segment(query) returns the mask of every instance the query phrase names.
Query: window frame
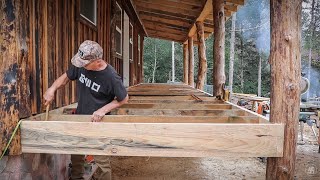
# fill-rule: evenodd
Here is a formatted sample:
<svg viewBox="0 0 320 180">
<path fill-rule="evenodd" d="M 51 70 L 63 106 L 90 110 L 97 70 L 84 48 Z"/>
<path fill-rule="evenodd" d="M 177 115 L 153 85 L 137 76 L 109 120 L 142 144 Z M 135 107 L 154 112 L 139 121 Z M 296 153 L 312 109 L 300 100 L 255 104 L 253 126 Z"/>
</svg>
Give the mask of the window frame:
<svg viewBox="0 0 320 180">
<path fill-rule="evenodd" d="M 139 33 L 138 36 L 138 65 L 140 65 L 141 61 L 141 46 L 140 48 L 141 44 L 141 37 Z"/>
<path fill-rule="evenodd" d="M 79 11 L 78 16 L 79 14 L 79 20 L 86 24 L 87 25 L 92 27 L 90 28 L 97 28 L 98 16 L 97 17 L 98 11 L 98 9 L 97 0 L 93 0 L 94 2 L 94 21 L 96 22 L 92 22 L 89 18 L 82 14 L 81 13 L 81 0 L 79 2 Z"/>
<path fill-rule="evenodd" d="M 119 4 L 120 3 L 116 2 L 116 7 L 117 5 L 120 10 L 120 27 L 118 27 L 116 23 L 115 28 L 115 29 L 119 34 L 120 32 L 120 52 L 121 53 L 117 52 L 117 48 L 116 50 L 116 54 L 119 56 L 122 56 L 123 52 L 122 54 L 123 49 L 122 44 L 123 46 L 123 31 L 122 33 L 123 29 L 123 10 Z"/>
<path fill-rule="evenodd" d="M 133 29 L 133 25 L 130 21 L 129 26 L 129 61 L 131 62 L 135 61 L 133 60 L 134 58 L 134 53 L 133 49 L 134 51 L 133 44 L 133 35 L 134 37 L 133 31 L 134 33 Z M 130 59 L 130 49 L 131 51 L 131 55 L 132 55 Z M 131 27 L 131 31 L 130 33 L 130 29 Z M 131 36 L 130 38 L 130 34 L 131 32 Z M 130 47 L 131 44 L 131 49 Z"/>
</svg>

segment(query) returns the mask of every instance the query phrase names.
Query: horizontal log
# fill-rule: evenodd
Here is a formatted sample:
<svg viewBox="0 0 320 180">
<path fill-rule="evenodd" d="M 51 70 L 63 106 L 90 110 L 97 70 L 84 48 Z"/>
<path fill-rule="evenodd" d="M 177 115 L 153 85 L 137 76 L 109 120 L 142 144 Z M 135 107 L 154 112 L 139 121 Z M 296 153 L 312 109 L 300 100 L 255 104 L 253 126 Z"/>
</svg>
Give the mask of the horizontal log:
<svg viewBox="0 0 320 180">
<path fill-rule="evenodd" d="M 109 115 L 103 117 L 102 122 L 106 122 L 113 123 L 111 122 L 134 123 L 251 123 L 253 124 L 262 123 L 259 117 L 247 116 L 154 116 L 132 115 Z M 86 122 L 91 122 L 91 115 L 71 115 L 53 114 L 49 114 L 48 121 L 63 121 Z M 32 117 L 25 120 L 40 121 L 45 121 L 46 116 L 43 113 L 43 115 Z"/>
<path fill-rule="evenodd" d="M 163 99 L 165 100 L 142 99 L 131 99 L 127 102 L 131 104 L 138 103 L 164 103 L 169 104 L 180 103 L 197 104 L 226 104 L 222 101 L 217 100 L 215 101 L 205 101 L 189 100 L 167 100 Z"/>
<path fill-rule="evenodd" d="M 242 110 L 211 110 L 183 109 L 142 109 L 124 108 L 120 108 L 112 111 L 111 112 L 112 115 L 157 115 L 161 116 L 165 115 L 174 116 L 256 116 Z"/>
<path fill-rule="evenodd" d="M 212 157 L 216 156 L 237 157 L 281 157 L 283 154 L 283 132 L 284 126 L 280 124 L 225 124 L 203 123 L 103 123 L 81 122 L 41 121 L 23 121 L 21 125 L 21 141 L 23 153 L 42 153 L 65 154 L 82 154 L 101 155 L 124 156 L 147 156 L 170 157 Z"/>
<path fill-rule="evenodd" d="M 148 100 L 194 100 L 194 98 L 193 97 L 189 95 L 183 96 L 137 96 L 131 95 L 130 97 L 129 95 L 129 100 L 137 100 L 141 99 Z"/>
<path fill-rule="evenodd" d="M 200 96 L 206 96 L 205 94 L 201 92 L 185 91 L 169 91 L 153 90 L 155 91 L 139 92 L 135 92 L 129 91 L 128 94 L 131 95 L 147 95 L 158 96 L 156 95 L 160 96 L 164 95 L 165 96 L 177 96 L 182 95 L 180 96 L 190 95 L 195 94 L 193 95 Z"/>
<path fill-rule="evenodd" d="M 129 103 L 121 106 L 120 108 L 124 108 L 141 109 L 232 109 L 232 105 L 226 104 L 199 104 L 181 103 L 158 103 Z"/>
</svg>

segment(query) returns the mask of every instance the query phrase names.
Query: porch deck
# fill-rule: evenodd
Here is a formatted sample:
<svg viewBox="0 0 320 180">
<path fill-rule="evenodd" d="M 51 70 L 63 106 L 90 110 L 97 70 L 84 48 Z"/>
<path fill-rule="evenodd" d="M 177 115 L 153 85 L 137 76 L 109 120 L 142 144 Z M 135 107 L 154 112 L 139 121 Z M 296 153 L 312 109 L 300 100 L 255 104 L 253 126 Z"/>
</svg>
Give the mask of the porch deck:
<svg viewBox="0 0 320 180">
<path fill-rule="evenodd" d="M 140 84 L 127 88 L 130 98 L 129 103 L 111 112 L 112 114 L 103 118 L 103 123 L 90 123 L 90 116 L 84 115 L 64 115 L 63 110 L 76 107 L 73 105 L 51 111 L 49 115 L 49 120 L 45 121 L 45 113 L 24 120 L 21 125 L 21 140 L 23 153 L 81 154 L 122 156 L 149 156 L 172 157 L 204 157 L 223 156 L 246 157 L 283 157 L 284 124 L 271 124 L 264 117 L 230 103 L 218 100 L 208 94 L 184 84 Z"/>
</svg>

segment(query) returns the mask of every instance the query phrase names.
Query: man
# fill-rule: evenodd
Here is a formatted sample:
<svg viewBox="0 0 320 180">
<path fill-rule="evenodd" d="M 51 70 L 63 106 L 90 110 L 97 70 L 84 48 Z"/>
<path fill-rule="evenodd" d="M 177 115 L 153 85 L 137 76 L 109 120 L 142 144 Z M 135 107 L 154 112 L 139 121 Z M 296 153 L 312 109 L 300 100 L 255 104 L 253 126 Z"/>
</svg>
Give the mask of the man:
<svg viewBox="0 0 320 180">
<path fill-rule="evenodd" d="M 55 91 L 66 84 L 71 80 L 77 80 L 78 104 L 76 111 L 76 114 L 92 114 L 91 121 L 94 122 L 100 122 L 106 113 L 107 114 L 112 110 L 124 104 L 128 101 L 128 97 L 127 92 L 122 82 L 121 78 L 117 73 L 114 68 L 105 62 L 102 58 L 103 54 L 103 50 L 99 44 L 93 41 L 85 40 L 80 46 L 77 54 L 71 59 L 72 65 L 63 75 L 58 78 L 48 90 L 44 93 L 45 105 L 47 105 L 53 101 L 54 97 Z M 95 161 L 99 168 L 94 176 L 95 179 L 101 179 L 106 180 L 111 179 L 111 171 L 109 158 L 106 156 L 94 156 Z M 71 179 L 83 179 L 84 167 L 84 155 L 71 155 L 72 166 Z"/>
</svg>

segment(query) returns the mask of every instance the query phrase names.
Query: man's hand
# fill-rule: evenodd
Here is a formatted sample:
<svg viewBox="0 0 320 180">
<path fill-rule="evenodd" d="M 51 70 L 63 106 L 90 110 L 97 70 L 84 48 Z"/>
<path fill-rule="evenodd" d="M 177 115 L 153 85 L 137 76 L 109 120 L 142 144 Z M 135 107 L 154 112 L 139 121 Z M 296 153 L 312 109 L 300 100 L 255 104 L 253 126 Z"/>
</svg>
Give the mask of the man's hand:
<svg viewBox="0 0 320 180">
<path fill-rule="evenodd" d="M 43 97 L 45 101 L 45 106 L 49 105 L 53 100 L 54 98 L 54 94 L 55 92 L 54 87 L 53 89 L 52 87 L 48 89 L 43 96 Z"/>
<path fill-rule="evenodd" d="M 101 108 L 99 109 L 92 114 L 91 121 L 94 122 L 101 122 L 103 117 L 104 117 L 106 113 L 105 112 L 103 109 L 104 108 Z"/>
</svg>

